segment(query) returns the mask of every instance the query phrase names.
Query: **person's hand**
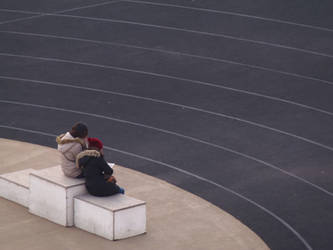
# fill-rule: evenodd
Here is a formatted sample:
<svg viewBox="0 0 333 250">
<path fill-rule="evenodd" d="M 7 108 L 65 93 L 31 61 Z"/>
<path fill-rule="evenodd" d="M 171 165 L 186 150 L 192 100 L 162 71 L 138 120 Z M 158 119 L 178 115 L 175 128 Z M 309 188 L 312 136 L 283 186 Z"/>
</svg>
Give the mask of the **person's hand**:
<svg viewBox="0 0 333 250">
<path fill-rule="evenodd" d="M 112 176 L 106 181 L 109 182 L 114 183 L 114 185 L 117 181 L 115 177 L 113 176 Z"/>
</svg>

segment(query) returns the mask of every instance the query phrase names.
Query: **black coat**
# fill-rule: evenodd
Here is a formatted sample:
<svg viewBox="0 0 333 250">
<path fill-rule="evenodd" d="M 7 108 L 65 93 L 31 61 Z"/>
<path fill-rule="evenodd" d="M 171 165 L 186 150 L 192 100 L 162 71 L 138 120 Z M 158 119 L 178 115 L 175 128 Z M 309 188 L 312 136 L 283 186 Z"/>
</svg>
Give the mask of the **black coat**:
<svg viewBox="0 0 333 250">
<path fill-rule="evenodd" d="M 83 169 L 83 173 L 85 177 L 86 181 L 85 185 L 89 193 L 95 196 L 109 196 L 120 192 L 119 188 L 116 184 L 106 181 L 104 176 L 107 175 L 111 176 L 113 173 L 112 169 L 107 163 L 102 156 L 97 157 L 95 156 L 84 156 L 78 160 L 79 166 Z"/>
</svg>

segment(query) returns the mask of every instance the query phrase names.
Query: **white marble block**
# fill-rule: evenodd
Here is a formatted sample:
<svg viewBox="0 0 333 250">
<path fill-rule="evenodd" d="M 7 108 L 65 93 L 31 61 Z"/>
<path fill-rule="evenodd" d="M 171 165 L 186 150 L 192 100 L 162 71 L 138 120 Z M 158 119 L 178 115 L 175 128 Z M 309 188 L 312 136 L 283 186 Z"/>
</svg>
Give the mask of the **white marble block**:
<svg viewBox="0 0 333 250">
<path fill-rule="evenodd" d="M 1 175 L 0 176 L 0 196 L 14 202 L 26 207 L 28 207 L 29 203 L 29 174 L 36 170 L 30 169 L 25 169 L 25 170 L 8 173 Z"/>
<path fill-rule="evenodd" d="M 84 184 L 85 180 L 66 177 L 63 173 L 60 165 L 53 167 L 44 169 L 30 174 L 30 196 L 29 211 L 34 214 L 64 226 L 73 226 L 74 216 L 74 203 L 73 198 L 77 195 L 83 194 L 87 192 Z"/>
<path fill-rule="evenodd" d="M 74 198 L 74 223 L 76 227 L 111 240 L 115 240 L 122 239 L 141 234 L 146 233 L 146 202 L 139 200 L 120 194 L 107 197 L 97 197 L 86 194 L 85 195 L 81 195 Z"/>
</svg>

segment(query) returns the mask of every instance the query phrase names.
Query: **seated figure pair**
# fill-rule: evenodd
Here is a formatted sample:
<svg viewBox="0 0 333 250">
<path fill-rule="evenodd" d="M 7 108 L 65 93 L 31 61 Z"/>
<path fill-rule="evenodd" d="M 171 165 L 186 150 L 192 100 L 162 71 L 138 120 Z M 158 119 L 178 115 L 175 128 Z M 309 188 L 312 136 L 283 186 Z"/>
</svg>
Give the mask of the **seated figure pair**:
<svg viewBox="0 0 333 250">
<path fill-rule="evenodd" d="M 89 194 L 96 196 L 110 196 L 119 193 L 124 194 L 124 189 L 120 187 L 116 184 L 116 179 L 113 175 L 113 170 L 104 159 L 103 144 L 98 138 L 88 138 L 88 129 L 86 125 L 82 123 L 75 123 L 70 131 L 57 137 L 56 140 L 58 144 L 58 150 L 61 154 L 61 164 L 62 170 L 66 176 L 74 178 L 85 178 L 85 185 Z"/>
</svg>

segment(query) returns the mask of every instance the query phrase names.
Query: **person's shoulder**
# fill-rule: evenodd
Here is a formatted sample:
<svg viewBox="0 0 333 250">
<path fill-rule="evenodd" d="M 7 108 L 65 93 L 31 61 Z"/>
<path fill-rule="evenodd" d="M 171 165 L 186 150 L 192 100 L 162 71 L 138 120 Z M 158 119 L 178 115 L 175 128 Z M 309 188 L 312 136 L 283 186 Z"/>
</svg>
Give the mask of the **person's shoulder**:
<svg viewBox="0 0 333 250">
<path fill-rule="evenodd" d="M 58 145 L 75 144 L 83 146 L 85 146 L 85 142 L 84 139 L 77 137 L 74 138 L 68 131 L 67 133 L 63 134 L 60 135 L 56 137 L 56 141 Z"/>
<path fill-rule="evenodd" d="M 96 158 L 96 161 L 103 163 L 106 163 L 106 161 L 102 155 L 100 155 L 100 156 Z"/>
<path fill-rule="evenodd" d="M 77 159 L 79 159 L 87 156 L 88 157 L 93 157 L 97 158 L 101 156 L 101 155 L 98 151 L 94 150 L 85 150 L 81 152 L 77 155 Z"/>
<path fill-rule="evenodd" d="M 84 150 L 77 155 L 76 160 L 76 165 L 79 166 L 84 165 L 85 162 L 91 158 L 96 159 L 101 158 L 101 154 L 98 151 L 94 150 Z"/>
</svg>

